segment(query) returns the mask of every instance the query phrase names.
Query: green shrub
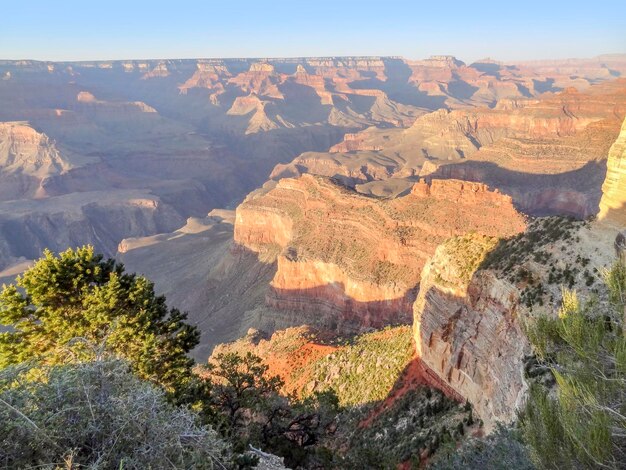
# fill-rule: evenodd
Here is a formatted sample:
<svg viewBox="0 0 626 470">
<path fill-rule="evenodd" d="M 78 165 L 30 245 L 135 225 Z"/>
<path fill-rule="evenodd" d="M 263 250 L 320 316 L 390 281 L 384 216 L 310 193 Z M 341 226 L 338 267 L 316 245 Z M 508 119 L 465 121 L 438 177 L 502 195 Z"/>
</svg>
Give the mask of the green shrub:
<svg viewBox="0 0 626 470">
<path fill-rule="evenodd" d="M 4 468 L 77 468 L 85 466 L 92 469 L 225 468 L 231 458 L 229 448 L 211 428 L 199 425 L 197 417 L 193 412 L 168 403 L 162 390 L 137 378 L 131 371 L 128 364 L 120 361 L 98 361 L 76 364 L 39 368 L 35 370 L 26 366 L 12 366 L 0 372 L 0 465 Z"/>
<path fill-rule="evenodd" d="M 531 388 L 529 398 L 521 420 L 524 437 L 532 449 L 532 456 L 537 465 L 543 468 L 622 468 L 626 457 L 626 341 L 623 333 L 626 293 L 626 267 L 618 263 L 605 275 L 610 294 L 611 308 L 602 310 L 594 300 L 582 305 L 575 292 L 564 291 L 563 304 L 557 318 L 541 317 L 529 322 L 525 328 L 541 364 L 553 373 L 557 386 L 554 391 L 536 383 Z"/>
<path fill-rule="evenodd" d="M 95 254 L 92 247 L 86 246 L 75 250 L 69 249 L 56 256 L 49 251 L 11 285 L 4 285 L 0 294 L 0 325 L 10 325 L 9 331 L 0 334 L 0 369 L 8 365 L 35 360 L 48 365 L 91 360 L 109 353 L 127 360 L 139 377 L 157 383 L 173 394 L 191 377 L 190 370 L 194 361 L 186 355 L 199 342 L 199 330 L 185 322 L 187 315 L 175 309 L 168 309 L 164 297 L 155 295 L 153 284 L 144 277 L 126 273 L 123 266 L 111 259 L 104 260 L 102 255 Z"/>
</svg>

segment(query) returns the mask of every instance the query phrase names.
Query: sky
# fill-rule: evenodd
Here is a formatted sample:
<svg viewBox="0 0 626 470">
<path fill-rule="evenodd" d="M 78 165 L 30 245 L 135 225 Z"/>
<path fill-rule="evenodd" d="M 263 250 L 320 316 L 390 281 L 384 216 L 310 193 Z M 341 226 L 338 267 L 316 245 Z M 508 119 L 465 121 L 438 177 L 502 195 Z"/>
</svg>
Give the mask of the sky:
<svg viewBox="0 0 626 470">
<path fill-rule="evenodd" d="M 0 59 L 77 60 L 237 57 L 289 57 L 298 56 L 397 55 L 416 60 L 438 54 L 454 55 L 466 62 L 488 57 L 500 60 L 523 60 L 578 57 L 591 57 L 605 53 L 626 53 L 626 0 L 551 1 L 519 0 L 484 1 L 428 0 L 333 0 L 264 0 L 180 1 L 106 0 L 3 0 L 1 5 L 0 38 Z"/>
</svg>

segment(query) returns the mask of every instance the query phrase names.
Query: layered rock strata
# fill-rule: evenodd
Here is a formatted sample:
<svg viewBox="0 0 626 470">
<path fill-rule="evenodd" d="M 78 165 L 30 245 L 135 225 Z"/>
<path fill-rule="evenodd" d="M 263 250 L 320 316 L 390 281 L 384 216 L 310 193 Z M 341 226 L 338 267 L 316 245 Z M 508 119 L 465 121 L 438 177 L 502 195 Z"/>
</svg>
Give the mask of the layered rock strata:
<svg viewBox="0 0 626 470">
<path fill-rule="evenodd" d="M 431 261 L 425 266 L 421 280 L 420 293 L 414 305 L 414 329 L 417 352 L 425 366 L 437 377 L 465 399 L 470 401 L 479 415 L 490 424 L 493 420 L 511 421 L 523 399 L 526 388 L 523 375 L 524 357 L 530 350 L 517 319 L 519 310 L 519 293 L 515 286 L 500 278 L 490 271 L 481 271 L 474 275 L 477 265 L 488 251 L 494 247 L 495 241 L 487 238 L 475 236 L 462 239 L 451 240 L 439 246 Z"/>
<path fill-rule="evenodd" d="M 618 225 L 623 229 L 626 228 L 626 120 L 625 120 L 618 138 L 612 146 L 608 154 L 606 178 L 602 188 L 603 194 L 600 203 L 600 212 L 598 216 L 599 220 Z"/>
<path fill-rule="evenodd" d="M 326 179 L 305 175 L 298 179 L 283 179 L 272 188 L 250 196 L 237 210 L 234 239 L 237 243 L 263 256 L 271 256 L 277 258 L 277 270 L 266 298 L 266 305 L 279 310 L 298 311 L 304 314 L 321 316 L 326 325 L 348 331 L 365 327 L 380 327 L 386 324 L 408 321 L 423 266 L 438 244 L 449 237 L 471 231 L 492 235 L 509 235 L 524 230 L 525 219 L 515 210 L 509 197 L 491 191 L 484 185 L 459 181 L 435 181 L 431 185 L 420 183 L 406 196 L 391 200 L 364 197 Z"/>
<path fill-rule="evenodd" d="M 583 218 L 597 213 L 601 186 L 605 176 L 605 158 L 610 146 L 615 140 L 626 111 L 626 81 L 621 79 L 592 86 L 583 92 L 570 88 L 558 94 L 547 94 L 539 99 L 510 101 L 494 108 L 480 108 L 457 110 L 439 110 L 417 118 L 411 127 L 404 129 L 367 129 L 358 133 L 345 134 L 344 141 L 324 152 L 307 152 L 296 158 L 291 164 L 276 166 L 271 176 L 275 179 L 307 173 L 335 177 L 354 187 L 368 183 L 367 190 L 371 192 L 374 185 L 378 194 L 396 194 L 399 180 L 414 181 L 416 176 L 429 178 L 460 179 L 483 182 L 513 197 L 518 208 L 531 215 L 567 214 Z"/>
</svg>

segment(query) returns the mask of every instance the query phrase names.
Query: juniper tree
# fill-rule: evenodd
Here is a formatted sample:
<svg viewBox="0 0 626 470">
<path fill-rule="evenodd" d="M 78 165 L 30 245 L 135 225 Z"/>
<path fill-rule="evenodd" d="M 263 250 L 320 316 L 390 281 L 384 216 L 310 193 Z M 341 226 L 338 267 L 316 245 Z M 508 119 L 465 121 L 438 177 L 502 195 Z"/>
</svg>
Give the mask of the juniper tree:
<svg viewBox="0 0 626 470">
<path fill-rule="evenodd" d="M 27 361 L 37 361 L 44 365 L 53 365 L 90 360 L 102 355 L 113 355 L 127 360 L 138 376 L 163 386 L 170 393 L 180 389 L 191 377 L 190 371 L 193 361 L 186 355 L 199 341 L 198 329 L 184 322 L 187 315 L 174 308 L 168 310 L 165 297 L 155 295 L 153 284 L 145 277 L 126 273 L 122 264 L 95 253 L 92 246 L 66 250 L 57 256 L 49 251 L 11 285 L 3 285 L 0 295 L 0 325 L 9 326 L 8 331 L 0 334 L 0 369 Z"/>
</svg>

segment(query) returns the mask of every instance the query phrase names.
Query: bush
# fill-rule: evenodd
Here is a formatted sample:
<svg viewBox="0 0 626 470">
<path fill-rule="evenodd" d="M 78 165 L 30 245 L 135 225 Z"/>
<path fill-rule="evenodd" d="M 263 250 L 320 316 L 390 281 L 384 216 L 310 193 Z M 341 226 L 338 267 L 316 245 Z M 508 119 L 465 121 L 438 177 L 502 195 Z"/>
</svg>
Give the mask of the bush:
<svg viewBox="0 0 626 470">
<path fill-rule="evenodd" d="M 534 461 L 542 468 L 586 468 L 590 467 L 625 468 L 626 455 L 626 339 L 623 332 L 626 294 L 626 267 L 618 263 L 605 275 L 610 294 L 611 309 L 599 309 L 596 302 L 591 301 L 583 305 L 574 292 L 564 291 L 562 307 L 557 318 L 540 317 L 526 326 L 527 334 L 537 353 L 540 363 L 552 372 L 557 384 L 555 391 L 534 383 L 521 420 L 525 440 L 530 444 Z"/>
<path fill-rule="evenodd" d="M 26 366 L 10 367 L 0 372 L 0 465 L 4 468 L 75 468 L 86 466 L 93 469 L 224 468 L 230 460 L 228 447 L 211 428 L 199 425 L 195 414 L 188 410 L 176 407 L 167 402 L 163 391 L 133 375 L 127 363 L 116 361 L 97 361 L 92 362 L 35 369 Z"/>
<path fill-rule="evenodd" d="M 207 380 L 211 382 L 209 400 L 214 417 L 214 421 L 222 433 L 232 440 L 236 451 L 241 452 L 245 451 L 251 443 L 284 457 L 287 465 L 295 467 L 309 467 L 319 460 L 327 449 L 319 445 L 321 438 L 334 432 L 333 422 L 338 411 L 338 399 L 332 391 L 321 392 L 301 400 L 294 397 L 286 397 L 278 394 L 283 381 L 277 376 L 269 377 L 268 366 L 257 356 L 249 352 L 243 356 L 233 352 L 217 354 L 200 373 Z"/>
<path fill-rule="evenodd" d="M 173 393 L 189 380 L 193 360 L 186 355 L 199 341 L 199 333 L 196 328 L 185 323 L 186 315 L 175 309 L 168 309 L 164 297 L 155 295 L 153 284 L 143 277 L 125 273 L 123 265 L 94 253 L 93 248 L 87 246 L 75 250 L 69 249 L 56 257 L 49 251 L 11 285 L 4 285 L 0 294 L 0 325 L 9 325 L 9 332 L 0 333 L 0 369 L 8 365 L 35 360 L 47 365 L 53 365 L 90 360 L 108 353 L 126 359 L 139 377 L 156 383 Z"/>
</svg>

